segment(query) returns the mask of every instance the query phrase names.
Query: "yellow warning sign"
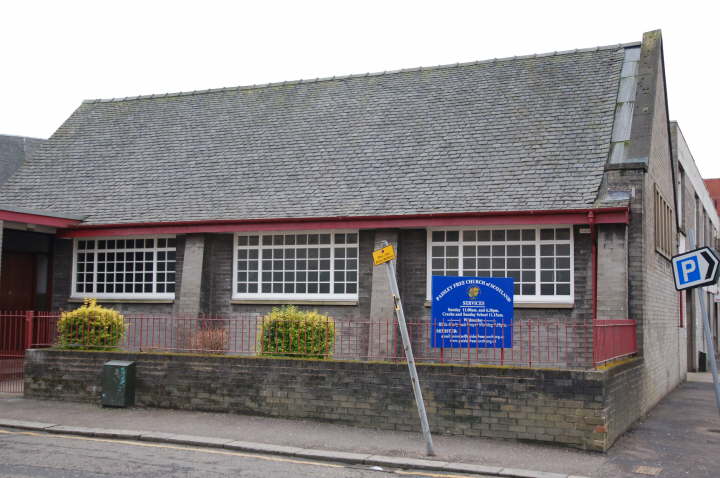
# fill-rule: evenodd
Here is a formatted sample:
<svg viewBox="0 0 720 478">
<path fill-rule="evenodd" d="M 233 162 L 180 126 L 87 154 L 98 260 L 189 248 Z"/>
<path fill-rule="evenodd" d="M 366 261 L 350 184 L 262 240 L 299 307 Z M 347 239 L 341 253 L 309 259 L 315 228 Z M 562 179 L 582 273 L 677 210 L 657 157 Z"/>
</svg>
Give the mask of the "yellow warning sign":
<svg viewBox="0 0 720 478">
<path fill-rule="evenodd" d="M 394 249 L 392 245 L 387 246 L 372 252 L 374 263 L 376 265 L 380 265 L 396 258 Z"/>
</svg>

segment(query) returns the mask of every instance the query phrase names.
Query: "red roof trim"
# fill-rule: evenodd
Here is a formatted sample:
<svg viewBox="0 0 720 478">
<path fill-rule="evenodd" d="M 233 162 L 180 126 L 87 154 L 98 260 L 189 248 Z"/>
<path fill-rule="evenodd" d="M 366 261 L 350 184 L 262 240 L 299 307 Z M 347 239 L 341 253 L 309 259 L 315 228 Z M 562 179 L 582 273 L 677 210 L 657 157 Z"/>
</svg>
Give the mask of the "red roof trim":
<svg viewBox="0 0 720 478">
<path fill-rule="evenodd" d="M 121 236 L 151 234 L 222 233 L 249 231 L 334 229 L 364 229 L 448 226 L 503 225 L 546 224 L 590 224 L 588 213 L 593 211 L 595 224 L 629 222 L 629 211 L 627 207 L 609 208 L 542 211 L 518 211 L 427 214 L 384 216 L 334 217 L 318 218 L 289 218 L 242 220 L 191 221 L 174 222 L 113 224 L 88 226 L 79 225 L 61 232 L 58 235 L 65 238 L 103 236 Z"/>
<path fill-rule="evenodd" d="M 82 221 L 75 219 L 71 219 L 28 213 L 24 213 L 4 210 L 0 210 L 0 220 L 29 224 L 46 226 L 56 228 L 66 228 L 74 226 L 80 223 Z"/>
</svg>

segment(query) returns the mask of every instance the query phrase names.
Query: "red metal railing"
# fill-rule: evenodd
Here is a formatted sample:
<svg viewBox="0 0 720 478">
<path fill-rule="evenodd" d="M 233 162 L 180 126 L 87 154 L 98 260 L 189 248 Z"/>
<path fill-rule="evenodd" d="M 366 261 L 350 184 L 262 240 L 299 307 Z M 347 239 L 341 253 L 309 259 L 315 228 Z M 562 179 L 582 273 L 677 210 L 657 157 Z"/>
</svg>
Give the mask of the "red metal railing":
<svg viewBox="0 0 720 478">
<path fill-rule="evenodd" d="M 124 315 L 124 326 L 113 329 L 82 326 L 58 328 L 58 313 L 0 312 L 0 380 L 7 383 L 0 391 L 10 391 L 7 384 L 22 378 L 22 360 L 25 348 L 59 345 L 71 348 L 75 347 L 149 352 L 154 351 L 171 352 L 267 356 L 325 357 L 343 360 L 403 361 L 405 357 L 395 320 L 332 319 L 320 324 L 321 330 L 310 334 L 298 328 L 271 328 L 264 324 L 263 317 L 258 315 L 243 315 L 230 318 L 192 318 Z M 516 319 L 513 325 L 511 348 L 447 348 L 431 346 L 432 325 L 429 320 L 409 321 L 408 328 L 417 362 L 502 365 L 510 366 L 588 369 L 636 352 L 635 322 L 631 320 L 602 320 L 593 322 L 576 322 L 559 319 Z M 474 340 L 503 334 L 502 327 L 471 326 L 463 333 Z"/>
<path fill-rule="evenodd" d="M 0 312 L 0 393 L 20 393 L 23 389 L 23 371 L 25 350 L 41 340 L 46 341 L 48 337 L 54 334 L 49 330 L 44 333 L 33 325 L 36 315 L 33 311 Z"/>
<path fill-rule="evenodd" d="M 593 361 L 596 366 L 624 357 L 637 353 L 637 347 L 636 324 L 635 320 L 596 320 L 593 326 L 594 330 L 593 346 Z"/>
</svg>

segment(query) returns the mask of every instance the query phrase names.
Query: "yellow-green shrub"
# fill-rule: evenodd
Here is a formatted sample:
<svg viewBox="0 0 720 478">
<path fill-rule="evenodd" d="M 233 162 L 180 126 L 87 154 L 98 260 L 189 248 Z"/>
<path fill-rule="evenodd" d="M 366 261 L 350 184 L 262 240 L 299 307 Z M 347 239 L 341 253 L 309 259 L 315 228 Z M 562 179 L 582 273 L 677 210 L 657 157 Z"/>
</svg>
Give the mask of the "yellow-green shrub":
<svg viewBox="0 0 720 478">
<path fill-rule="evenodd" d="M 66 348 L 81 348 L 88 349 L 111 348 L 116 346 L 121 342 L 126 330 L 123 316 L 117 311 L 99 306 L 94 299 L 85 299 L 82 306 L 72 311 L 62 313 L 57 323 L 58 335 L 58 346 Z"/>
<path fill-rule="evenodd" d="M 261 354 L 266 355 L 273 355 L 309 358 L 327 358 L 331 353 L 335 338 L 335 324 L 332 318 L 320 314 L 316 311 L 302 311 L 294 306 L 285 306 L 280 308 L 275 308 L 263 318 L 261 328 Z"/>
</svg>

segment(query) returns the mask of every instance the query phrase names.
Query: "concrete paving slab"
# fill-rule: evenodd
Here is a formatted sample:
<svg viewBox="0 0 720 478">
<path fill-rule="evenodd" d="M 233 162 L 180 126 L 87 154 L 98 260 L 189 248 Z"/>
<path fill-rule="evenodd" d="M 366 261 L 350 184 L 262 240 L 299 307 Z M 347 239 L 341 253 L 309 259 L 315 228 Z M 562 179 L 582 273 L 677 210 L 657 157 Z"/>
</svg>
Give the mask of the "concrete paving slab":
<svg viewBox="0 0 720 478">
<path fill-rule="evenodd" d="M 294 456 L 305 458 L 339 462 L 348 463 L 357 463 L 361 464 L 372 455 L 355 453 L 334 451 L 310 449 L 300 449 L 300 451 L 296 452 Z"/>
<path fill-rule="evenodd" d="M 46 428 L 44 431 L 55 434 L 68 434 L 84 436 L 94 436 L 94 430 L 91 428 L 75 426 L 70 426 L 58 425 L 52 427 Z"/>
<path fill-rule="evenodd" d="M 3 426 L 12 428 L 32 430 L 43 430 L 48 428 L 57 426 L 57 424 L 20 420 L 0 418 L 0 426 Z"/>
<path fill-rule="evenodd" d="M 497 467 L 473 464 L 461 463 L 449 463 L 444 468 L 443 466 L 443 471 L 455 472 L 460 473 L 470 473 L 483 474 L 496 475 L 500 473 L 503 467 Z"/>
<path fill-rule="evenodd" d="M 568 478 L 568 474 L 561 474 L 529 470 L 508 468 L 503 468 L 499 473 L 498 472 L 499 476 L 516 478 Z"/>
<path fill-rule="evenodd" d="M 223 445 L 224 448 L 240 451 L 259 453 L 275 454 L 295 456 L 295 454 L 304 449 L 297 447 L 291 447 L 278 445 L 238 441 L 231 441 Z"/>
<path fill-rule="evenodd" d="M 181 444 L 193 446 L 221 448 L 226 444 L 235 441 L 227 438 L 206 437 L 190 435 L 174 434 L 164 434 L 142 434 L 141 439 L 149 441 L 161 441 L 167 443 Z"/>
<path fill-rule="evenodd" d="M 394 467 L 418 469 L 435 470 L 441 470 L 450 463 L 446 461 L 441 461 L 418 459 L 406 457 L 395 457 L 379 455 L 371 455 L 364 460 L 364 463 L 369 465 L 390 466 Z"/>
<path fill-rule="evenodd" d="M 145 432 L 137 430 L 104 429 L 94 429 L 94 436 L 101 438 L 109 438 L 131 440 L 139 440 L 140 436 Z"/>
</svg>

